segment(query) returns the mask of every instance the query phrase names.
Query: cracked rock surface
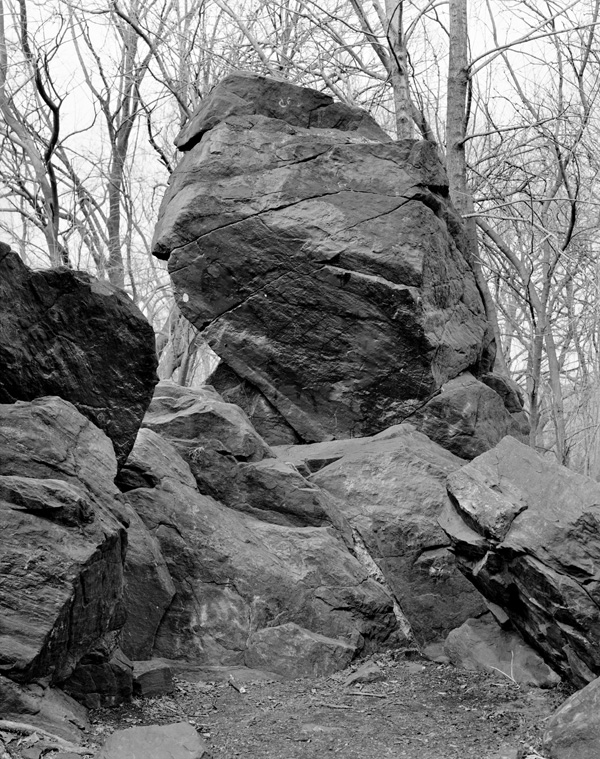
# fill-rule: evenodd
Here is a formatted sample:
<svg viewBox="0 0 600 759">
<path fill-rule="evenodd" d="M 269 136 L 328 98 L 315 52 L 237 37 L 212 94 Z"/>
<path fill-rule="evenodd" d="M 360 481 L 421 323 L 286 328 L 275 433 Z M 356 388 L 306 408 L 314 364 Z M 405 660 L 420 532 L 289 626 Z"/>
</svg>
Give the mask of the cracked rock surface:
<svg viewBox="0 0 600 759">
<path fill-rule="evenodd" d="M 447 504 L 446 477 L 459 469 L 465 463 L 407 424 L 401 424 L 370 438 L 333 441 L 301 446 L 282 446 L 274 449 L 281 458 L 311 472 L 310 481 L 332 494 L 358 539 L 365 547 L 394 596 L 409 623 L 416 641 L 422 646 L 440 639 L 471 616 L 480 615 L 485 609 L 483 599 L 460 573 L 449 550 L 449 540 L 437 523 L 437 518 Z"/>
<path fill-rule="evenodd" d="M 174 596 L 149 628 L 148 619 L 136 617 L 135 626 L 145 628 L 144 644 L 152 638 L 151 655 L 214 666 L 239 665 L 263 666 L 286 676 L 316 675 L 341 669 L 356 657 L 407 641 L 397 624 L 392 597 L 351 552 L 351 531 L 330 495 L 305 479 L 292 465 L 283 465 L 251 428 L 241 411 L 223 402 L 212 389 L 192 390 L 161 382 L 145 423 L 130 457 L 118 480 L 128 506 L 140 516 L 151 540 L 156 541 L 173 584 Z M 139 588 L 138 573 L 126 566 L 126 588 Z M 148 582 L 146 596 L 155 598 L 161 581 L 157 574 Z M 140 595 L 139 591 L 126 594 L 128 607 Z M 210 461 L 210 480 L 199 461 Z M 133 545 L 137 545 L 140 536 L 130 535 Z"/>
<path fill-rule="evenodd" d="M 433 144 L 413 141 L 392 142 L 367 114 L 340 105 L 318 92 L 250 75 L 232 75 L 218 85 L 180 136 L 178 145 L 186 151 L 175 172 L 161 208 L 153 249 L 156 256 L 167 259 L 179 306 L 231 371 L 229 383 L 215 384 L 221 392 L 242 381 L 249 387 L 247 412 L 257 406 L 282 420 L 279 433 L 271 418 L 263 428 L 260 414 L 255 423 L 269 443 L 304 442 L 373 434 L 398 422 L 420 406 L 448 380 L 481 363 L 488 337 L 481 298 L 464 254 L 460 222 L 447 201 L 447 179 Z"/>
<path fill-rule="evenodd" d="M 64 268 L 35 271 L 28 269 L 16 253 L 0 242 L 0 402 L 29 401 L 42 396 L 56 395 L 70 402 L 112 440 L 119 465 L 123 463 L 132 446 L 157 381 L 154 335 L 151 326 L 126 294 L 104 281 L 96 280 L 87 273 Z"/>
<path fill-rule="evenodd" d="M 459 568 L 483 595 L 503 609 L 515 627 L 554 669 L 579 688 L 600 675 L 600 485 L 591 479 L 560 466 L 510 437 L 506 437 L 492 450 L 485 453 L 448 477 L 448 488 L 452 503 L 441 517 L 441 523 L 451 540 Z"/>
</svg>

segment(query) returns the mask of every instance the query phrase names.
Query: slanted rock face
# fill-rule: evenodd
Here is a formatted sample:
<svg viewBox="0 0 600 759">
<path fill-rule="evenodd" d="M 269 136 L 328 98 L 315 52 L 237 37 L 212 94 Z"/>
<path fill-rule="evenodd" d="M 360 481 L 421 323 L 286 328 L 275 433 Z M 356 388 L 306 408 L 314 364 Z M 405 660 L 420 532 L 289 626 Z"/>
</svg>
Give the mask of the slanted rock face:
<svg viewBox="0 0 600 759">
<path fill-rule="evenodd" d="M 112 502 L 119 494 L 113 482 L 117 469 L 113 448 L 109 439 L 70 404 L 55 396 L 0 406 L 0 531 L 2 538 L 0 557 L 0 671 L 10 679 L 23 683 L 47 676 L 52 683 L 60 682 L 70 675 L 79 660 L 93 648 L 106 632 L 121 626 L 120 603 L 123 586 L 123 565 L 126 542 L 125 530 L 111 513 Z"/>
<path fill-rule="evenodd" d="M 271 661 L 265 668 L 296 675 L 305 674 L 307 664 L 298 659 L 294 668 L 290 650 L 309 648 L 311 664 L 322 674 L 344 666 L 352 657 L 407 640 L 398 631 L 391 597 L 369 574 L 330 527 L 277 524 L 234 510 L 199 492 L 193 474 L 172 445 L 149 429 L 141 429 L 131 457 L 136 470 L 147 475 L 138 482 L 146 486 L 131 489 L 124 495 L 158 542 L 177 591 L 156 632 L 153 654 L 171 659 L 178 658 L 208 665 L 254 664 L 264 656 L 268 641 Z M 271 633 L 259 632 L 268 627 Z"/>
<path fill-rule="evenodd" d="M 339 105 L 320 93 L 258 77 L 233 74 L 216 87 L 178 139 L 185 151 L 163 202 L 154 242 L 154 254 L 168 260 L 178 304 L 229 368 L 266 401 L 252 406 L 281 414 L 287 434 L 306 441 L 373 434 L 403 419 L 449 379 L 480 362 L 487 339 L 483 307 L 472 272 L 462 253 L 462 234 L 459 220 L 447 203 L 447 178 L 432 144 L 412 141 L 392 142 L 365 113 Z"/>
<path fill-rule="evenodd" d="M 448 477 L 448 489 L 453 503 L 441 518 L 442 526 L 452 540 L 459 568 L 487 598 L 502 607 L 521 634 L 559 672 L 574 684 L 583 685 L 600 675 L 600 484 L 560 466 L 510 437 L 506 437 L 495 447 Z"/>
<path fill-rule="evenodd" d="M 431 441 L 408 424 L 402 424 L 370 438 L 325 442 L 311 445 L 274 448 L 282 459 L 313 472 L 310 480 L 334 495 L 341 510 L 352 526 L 356 540 L 361 541 L 394 595 L 409 623 L 417 641 L 420 645 L 444 638 L 449 631 L 470 617 L 484 611 L 484 601 L 455 567 L 448 540 L 436 521 L 448 500 L 445 485 L 447 475 L 460 468 L 463 462 Z"/>
<path fill-rule="evenodd" d="M 486 373 L 487 382 L 480 382 L 467 372 L 451 380 L 443 386 L 440 393 L 419 409 L 410 418 L 410 422 L 431 439 L 461 458 L 471 459 L 491 449 L 506 435 L 511 435 L 524 442 L 528 441 L 529 426 L 522 408 L 511 413 L 508 408 L 516 406 L 516 392 L 505 378 Z"/>
<path fill-rule="evenodd" d="M 119 464 L 123 463 L 132 447 L 144 413 L 151 399 L 156 377 L 156 360 L 153 331 L 145 318 L 124 293 L 105 282 L 100 282 L 84 272 L 60 269 L 31 272 L 8 246 L 0 244 L 0 403 L 10 403 L 18 400 L 29 401 L 42 396 L 57 395 L 74 404 L 79 411 L 107 434 L 113 443 Z"/>
</svg>

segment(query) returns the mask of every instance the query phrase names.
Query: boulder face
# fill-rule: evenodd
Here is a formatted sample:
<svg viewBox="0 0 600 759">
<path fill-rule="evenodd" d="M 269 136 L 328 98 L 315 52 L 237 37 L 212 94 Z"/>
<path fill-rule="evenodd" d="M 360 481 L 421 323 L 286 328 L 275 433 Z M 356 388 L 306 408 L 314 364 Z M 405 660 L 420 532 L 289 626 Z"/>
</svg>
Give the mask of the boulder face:
<svg viewBox="0 0 600 759">
<path fill-rule="evenodd" d="M 50 397 L 0 406 L 0 531 L 2 538 L 0 557 L 0 673 L 17 682 L 26 683 L 38 678 L 60 683 L 70 675 L 78 663 L 106 633 L 122 625 L 121 604 L 126 536 L 124 528 L 112 514 L 111 507 L 119 493 L 113 483 L 117 468 L 113 448 L 109 439 L 70 404 L 60 398 Z"/>
<path fill-rule="evenodd" d="M 0 242 L 0 403 L 32 400 L 42 396 L 57 395 L 74 404 L 78 411 L 106 433 L 113 443 L 119 464 L 123 463 L 132 447 L 143 416 L 150 401 L 156 381 L 156 360 L 153 330 L 139 310 L 122 291 L 85 273 L 64 268 L 32 272 L 9 247 Z"/>
<path fill-rule="evenodd" d="M 485 609 L 483 599 L 456 569 L 447 538 L 437 523 L 437 518 L 448 502 L 445 484 L 447 476 L 461 467 L 464 462 L 431 441 L 408 424 L 402 424 L 370 438 L 333 441 L 301 446 L 282 446 L 274 449 L 282 460 L 293 464 L 310 475 L 310 480 L 334 496 L 340 509 L 352 528 L 355 541 L 369 557 L 393 594 L 409 623 L 417 643 L 421 646 L 444 638 L 448 632 L 471 616 L 482 613 Z"/>
<path fill-rule="evenodd" d="M 193 473 L 172 444 L 149 429 L 141 429 L 131 456 L 132 468 L 143 477 L 124 496 L 158 544 L 176 591 L 155 632 L 152 655 L 213 666 L 256 665 L 289 675 L 322 674 L 345 666 L 351 658 L 404 642 L 394 614 L 393 599 L 354 556 L 329 521 L 322 525 L 306 523 L 276 523 L 223 505 L 210 496 L 200 493 Z M 307 653 L 308 659 L 294 658 L 294 651 Z"/>
<path fill-rule="evenodd" d="M 228 387 L 245 382 L 253 397 L 250 405 L 269 417 L 265 429 L 276 427 L 274 412 L 282 418 L 279 428 L 288 438 L 306 442 L 374 434 L 404 419 L 450 379 L 470 368 L 486 369 L 489 341 L 482 303 L 471 268 L 465 259 L 462 226 L 447 200 L 447 178 L 432 143 L 390 140 L 365 113 L 337 104 L 322 93 L 255 76 L 236 74 L 227 78 L 207 97 L 178 140 L 184 152 L 163 202 L 153 244 L 154 255 L 167 259 L 179 307 L 229 368 Z"/>
<path fill-rule="evenodd" d="M 459 568 L 481 593 L 504 610 L 516 628 L 556 671 L 578 686 L 585 685 L 600 674 L 600 485 L 591 479 L 560 466 L 510 437 L 506 437 L 498 445 L 448 477 L 448 490 L 452 503 L 442 515 L 441 524 L 451 540 Z"/>
<path fill-rule="evenodd" d="M 508 380 L 492 374 L 485 374 L 486 382 L 481 382 L 467 372 L 446 383 L 441 389 L 440 393 L 415 412 L 410 418 L 410 422 L 431 439 L 461 458 L 470 460 L 492 448 L 506 435 L 511 435 L 525 443 L 528 439 L 529 425 L 521 406 L 517 412 L 508 410 L 516 407 L 516 391 L 508 395 Z"/>
</svg>

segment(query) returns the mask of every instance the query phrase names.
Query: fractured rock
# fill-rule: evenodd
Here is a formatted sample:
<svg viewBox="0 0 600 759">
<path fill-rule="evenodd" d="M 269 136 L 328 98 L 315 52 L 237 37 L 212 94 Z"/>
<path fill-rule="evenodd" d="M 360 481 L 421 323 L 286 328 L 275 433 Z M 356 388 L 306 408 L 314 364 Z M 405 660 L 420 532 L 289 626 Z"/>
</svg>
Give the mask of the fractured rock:
<svg viewBox="0 0 600 759">
<path fill-rule="evenodd" d="M 447 177 L 432 143 L 390 140 L 365 113 L 353 109 L 347 118 L 325 118 L 325 112 L 346 109 L 318 92 L 251 75 L 234 74 L 226 78 L 205 100 L 178 141 L 185 153 L 173 175 L 162 205 L 153 247 L 154 255 L 167 259 L 178 305 L 233 374 L 266 402 L 258 405 L 256 395 L 248 408 L 276 410 L 293 435 L 305 442 L 372 434 L 404 419 L 449 380 L 466 370 L 486 363 L 484 353 L 489 342 L 482 301 L 467 260 L 461 223 L 449 204 Z M 257 414 L 258 429 L 272 440 L 273 417 L 263 426 Z"/>
<path fill-rule="evenodd" d="M 445 637 L 448 632 L 469 617 L 483 612 L 485 608 L 482 597 L 471 588 L 454 565 L 454 559 L 448 549 L 449 541 L 437 523 L 437 518 L 448 501 L 445 484 L 447 475 L 461 467 L 462 461 L 434 443 L 410 425 L 404 423 L 370 438 L 331 441 L 311 445 L 274 448 L 282 459 L 315 472 L 309 479 L 333 495 L 354 532 L 377 567 L 409 622 L 418 643 L 423 644 Z"/>
<path fill-rule="evenodd" d="M 106 633 L 122 624 L 120 603 L 123 589 L 123 566 L 126 543 L 125 530 L 112 513 L 113 500 L 120 495 L 113 482 L 118 467 L 111 441 L 71 404 L 56 396 L 0 406 L 0 516 L 2 539 L 0 558 L 0 670 L 3 675 L 22 683 L 46 676 L 53 684 L 67 678 L 80 659 L 93 648 Z"/>
<path fill-rule="evenodd" d="M 296 469 L 275 458 L 273 452 L 256 432 L 243 412 L 235 405 L 226 402 L 210 387 L 196 389 L 182 388 L 172 383 L 161 382 L 142 425 L 171 440 L 192 471 L 200 493 L 210 496 L 232 509 L 248 513 L 264 521 L 293 526 L 335 524 L 342 527 L 342 518 L 329 496 L 300 475 Z M 135 452 L 126 465 L 132 479 L 134 470 L 141 476 L 140 466 L 136 461 Z"/>
<path fill-rule="evenodd" d="M 510 437 L 506 437 L 494 448 L 450 475 L 447 484 L 452 503 L 441 517 L 440 523 L 452 541 L 458 567 L 484 596 L 501 607 L 524 638 L 558 672 L 578 686 L 589 682 L 600 673 L 600 484 L 561 466 Z"/>
<path fill-rule="evenodd" d="M 273 524 L 229 508 L 198 492 L 193 474 L 172 445 L 147 428 L 140 431 L 132 456 L 138 472 L 152 473 L 153 487 L 137 487 L 124 495 L 159 544 L 177 593 L 166 611 L 156 635 L 152 655 L 172 659 L 182 659 L 205 665 L 243 665 L 250 638 L 263 628 L 285 627 L 288 622 L 350 646 L 355 657 L 404 640 L 397 629 L 392 599 L 349 552 L 345 544 L 330 527 Z M 272 670 L 277 671 L 277 660 L 287 656 L 284 644 L 280 652 L 275 647 L 271 651 Z"/>
<path fill-rule="evenodd" d="M 77 743 L 82 740 L 84 733 L 90 726 L 86 708 L 57 688 L 45 687 L 37 683 L 22 685 L 0 675 L 0 715 L 4 719 L 28 724 L 46 731 L 65 740 Z"/>
<path fill-rule="evenodd" d="M 156 360 L 153 330 L 145 318 L 125 293 L 106 282 L 97 280 L 86 273 L 65 268 L 31 271 L 9 247 L 0 242 L 0 402 L 29 401 L 42 396 L 57 395 L 74 404 L 78 411 L 106 433 L 113 442 L 118 462 L 122 464 L 131 448 L 156 383 Z"/>
</svg>

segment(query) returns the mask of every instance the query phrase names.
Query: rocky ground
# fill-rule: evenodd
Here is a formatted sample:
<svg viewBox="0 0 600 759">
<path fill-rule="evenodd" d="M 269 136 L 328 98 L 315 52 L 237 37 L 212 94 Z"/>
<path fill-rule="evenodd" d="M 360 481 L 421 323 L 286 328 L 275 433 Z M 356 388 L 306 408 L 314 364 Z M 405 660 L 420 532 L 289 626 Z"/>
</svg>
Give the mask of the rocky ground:
<svg viewBox="0 0 600 759">
<path fill-rule="evenodd" d="M 190 674 L 176 679 L 175 690 L 168 696 L 140 699 L 120 708 L 92 711 L 92 729 L 89 734 L 89 749 L 93 752 L 112 731 L 132 726 L 190 721 L 205 739 L 211 759 L 242 757 L 257 759 L 314 759 L 338 755 L 348 759 L 468 759 L 538 759 L 542 756 L 541 737 L 545 720 L 569 694 L 565 689 L 541 690 L 519 686 L 504 675 L 469 672 L 404 654 L 373 657 L 370 661 L 382 670 L 375 680 L 351 682 L 357 667 L 321 679 L 276 680 L 255 671 L 233 670 L 233 675 L 221 672 L 211 680 Z M 31 757 L 31 742 L 28 749 L 14 741 L 7 746 L 9 757 Z"/>
</svg>

